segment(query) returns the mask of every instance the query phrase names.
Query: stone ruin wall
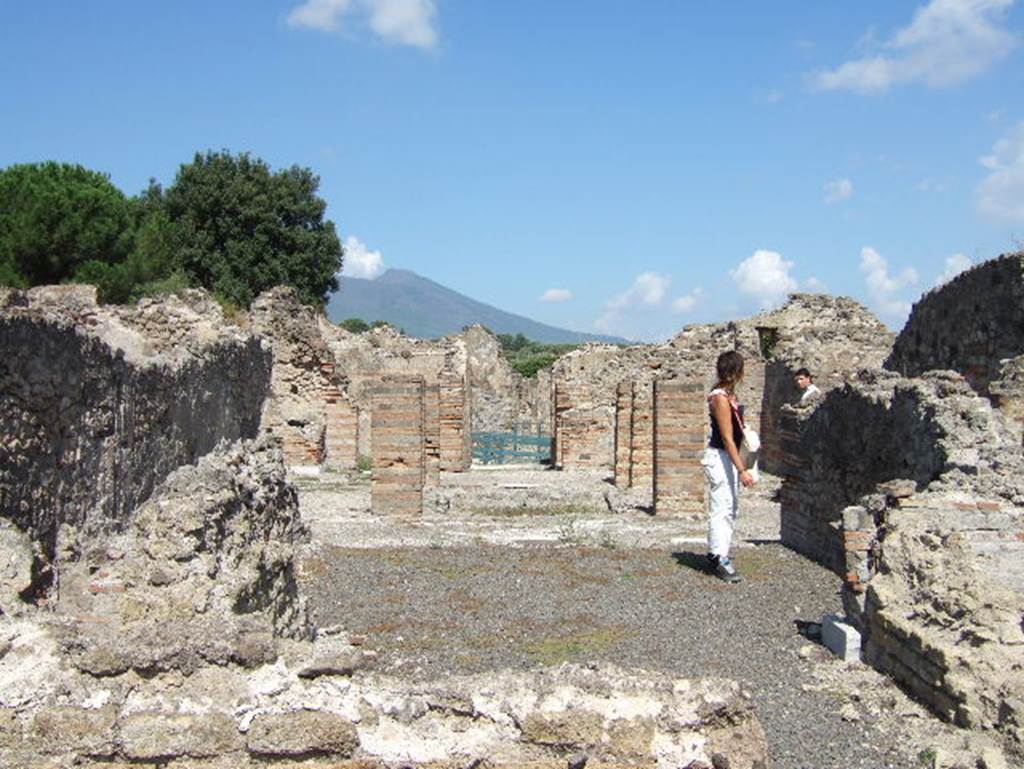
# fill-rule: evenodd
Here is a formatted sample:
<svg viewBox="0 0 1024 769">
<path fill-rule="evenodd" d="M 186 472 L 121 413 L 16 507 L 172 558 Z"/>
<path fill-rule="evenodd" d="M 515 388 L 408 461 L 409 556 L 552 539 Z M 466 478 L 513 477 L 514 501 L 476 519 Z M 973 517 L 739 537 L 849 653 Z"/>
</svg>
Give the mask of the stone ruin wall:
<svg viewBox="0 0 1024 769">
<path fill-rule="evenodd" d="M 322 319 L 320 328 L 334 359 L 339 378 L 345 382 L 346 393 L 358 412 L 357 453 L 374 459 L 373 414 L 374 393 L 387 378 L 421 378 L 427 390 L 429 410 L 433 421 L 439 424 L 440 435 L 425 438 L 430 444 L 428 452 L 441 471 L 462 471 L 469 467 L 471 460 L 471 434 L 468 428 L 471 418 L 469 383 L 466 347 L 457 336 L 434 341 L 413 339 L 386 327 L 354 335 Z"/>
<path fill-rule="evenodd" d="M 864 659 L 889 674 L 941 716 L 967 728 L 997 730 L 1018 759 L 1024 755 L 1024 643 L 1024 568 L 1020 567 L 1024 543 L 1024 467 L 1018 435 L 1005 418 L 954 372 L 930 372 L 917 380 L 876 369 L 827 394 L 815 407 L 782 409 L 786 433 L 784 480 L 781 493 L 783 543 L 837 571 L 844 579 L 844 605 L 864 636 Z"/>
<path fill-rule="evenodd" d="M 273 361 L 270 396 L 266 401 L 260 429 L 281 439 L 285 460 L 290 465 L 323 465 L 332 469 L 343 470 L 356 468 L 357 454 L 358 409 L 347 393 L 348 381 L 339 375 L 337 363 L 320 330 L 321 313 L 301 303 L 293 289 L 280 287 L 260 294 L 249 309 L 252 330 L 268 341 L 273 352 Z"/>
<path fill-rule="evenodd" d="M 121 385 L 115 419 L 95 419 L 114 441 L 95 450 L 125 453 L 127 437 L 156 466 L 170 469 L 149 494 L 137 490 L 133 508 L 124 496 L 117 526 L 91 527 L 91 508 L 83 526 L 62 525 L 60 581 L 45 612 L 23 601 L 32 556 L 28 541 L 11 528 L 6 506 L 0 530 L 7 560 L 0 591 L 0 767 L 57 766 L 221 765 L 243 767 L 359 765 L 367 768 L 455 759 L 461 765 L 563 764 L 582 750 L 600 764 L 635 765 L 667 760 L 679 766 L 726 765 L 749 769 L 767 762 L 766 740 L 748 699 L 735 684 L 721 681 L 673 681 L 639 671 L 570 667 L 524 674 L 502 673 L 419 684 L 360 674 L 374 660 L 337 628 L 313 635 L 295 579 L 294 550 L 304 536 L 294 488 L 289 485 L 278 441 L 267 437 L 224 445 L 237 429 L 256 433 L 271 354 L 252 337 L 224 324 L 211 306 L 204 308 L 205 321 L 192 316 L 202 296 L 100 310 L 69 288 L 56 309 L 34 318 L 34 303 L 49 299 L 53 290 L 4 295 L 2 320 L 13 365 L 4 369 L 4 416 L 25 417 L 25 386 L 40 384 L 30 395 L 67 414 L 83 381 L 98 389 Z M 10 467 L 31 468 L 49 458 L 40 446 L 20 438 L 5 444 Z M 377 439 L 406 437 L 423 449 L 422 430 L 396 423 L 376 426 Z M 324 372 L 320 359 L 301 366 L 279 379 L 301 387 Z M 213 449 L 189 465 L 177 438 L 181 430 L 193 438 L 190 450 Z M 63 441 L 91 434 L 92 420 L 69 420 Z M 613 704 L 624 699 L 660 717 L 628 716 Z M 102 414 L 112 401 L 100 399 L 87 414 Z M 412 411 L 417 411 L 425 388 L 416 382 Z M 81 448 L 69 462 L 89 460 L 88 446 Z M 6 490 L 31 483 L 18 476 Z M 215 400 L 229 392 L 231 405 Z"/>
<path fill-rule="evenodd" d="M 201 292 L 187 292 L 182 299 L 144 300 L 135 307 L 98 307 L 91 287 L 70 286 L 3 292 L 0 300 L 0 511 L 37 543 L 37 577 L 45 584 L 54 576 L 49 570 L 58 549 L 58 533 L 63 523 L 95 535 L 123 529 L 130 514 L 174 468 L 198 460 L 222 442 L 256 436 L 260 410 L 270 377 L 270 355 L 257 339 L 226 323 L 217 305 Z"/>
<path fill-rule="evenodd" d="M 511 367 L 504 355 L 498 338 L 482 326 L 476 325 L 466 328 L 458 337 L 466 344 L 470 385 L 472 393 L 473 432 L 515 432 L 537 434 L 552 434 L 553 395 L 550 369 L 541 370 L 533 377 L 523 377 Z"/>
<path fill-rule="evenodd" d="M 993 384 L 1002 378 L 1003 361 L 1020 355 L 1024 348 L 1024 252 L 1003 255 L 967 270 L 948 283 L 929 291 L 914 305 L 909 319 L 896 341 L 885 367 L 911 377 L 929 370 L 948 369 L 961 373 L 976 391 L 987 396 L 991 394 Z"/>
<path fill-rule="evenodd" d="M 811 371 L 816 384 L 824 395 L 854 377 L 863 368 L 879 368 L 891 351 L 895 335 L 865 307 L 850 298 L 815 294 L 793 294 L 782 309 L 755 318 L 751 322 L 758 330 L 763 353 L 768 356 L 762 400 L 762 448 L 760 454 L 760 466 L 777 475 L 784 464 L 784 425 L 782 421 L 782 407 L 787 404 L 798 404 L 801 394 L 794 382 L 795 372 L 803 366 Z"/>
<path fill-rule="evenodd" d="M 651 477 L 652 438 L 645 437 L 653 423 L 651 387 L 655 381 L 679 379 L 699 382 L 709 391 L 715 380 L 715 362 L 720 352 L 737 348 L 745 357 L 745 377 L 737 393 L 745 406 L 748 424 L 760 430 L 763 391 L 765 387 L 765 364 L 760 353 L 759 339 L 755 329 L 739 323 L 688 327 L 668 343 L 661 345 L 639 345 L 623 348 L 606 345 L 587 345 L 560 358 L 554 366 L 556 464 L 564 469 L 591 468 L 616 468 L 616 457 L 632 456 L 636 466 L 627 472 L 638 479 Z M 629 421 L 617 426 L 616 405 L 626 384 L 632 389 Z M 706 411 L 697 418 L 702 424 L 707 422 Z M 616 441 L 632 445 L 628 451 Z M 625 469 L 618 471 L 618 477 L 624 477 Z"/>
</svg>

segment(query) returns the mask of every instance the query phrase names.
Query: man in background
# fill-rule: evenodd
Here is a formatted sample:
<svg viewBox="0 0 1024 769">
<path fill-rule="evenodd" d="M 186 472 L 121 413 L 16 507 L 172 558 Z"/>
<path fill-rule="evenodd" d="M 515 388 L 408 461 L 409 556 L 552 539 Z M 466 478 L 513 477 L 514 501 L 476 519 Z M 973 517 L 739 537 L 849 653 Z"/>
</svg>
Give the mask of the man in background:
<svg viewBox="0 0 1024 769">
<path fill-rule="evenodd" d="M 802 393 L 800 399 L 800 404 L 802 405 L 807 403 L 821 394 L 820 390 L 813 382 L 812 376 L 807 368 L 799 368 L 795 374 L 795 384 Z"/>
</svg>

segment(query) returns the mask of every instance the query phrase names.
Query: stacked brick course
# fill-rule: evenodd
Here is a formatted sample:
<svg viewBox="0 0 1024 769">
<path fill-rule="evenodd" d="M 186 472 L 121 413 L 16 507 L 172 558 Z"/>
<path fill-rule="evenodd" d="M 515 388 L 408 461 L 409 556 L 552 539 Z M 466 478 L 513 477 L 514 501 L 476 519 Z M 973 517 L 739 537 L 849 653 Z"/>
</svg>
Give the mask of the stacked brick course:
<svg viewBox="0 0 1024 769">
<path fill-rule="evenodd" d="M 323 370 L 329 384 L 323 393 L 325 408 L 324 466 L 335 470 L 348 470 L 356 467 L 358 455 L 358 411 L 336 382 L 333 362 L 323 365 Z"/>
<path fill-rule="evenodd" d="M 677 515 L 684 513 L 702 512 L 705 507 L 705 482 L 699 456 L 705 442 L 706 406 L 703 381 L 656 380 L 653 384 L 654 417 L 653 421 L 654 509 L 657 514 Z"/>
<path fill-rule="evenodd" d="M 426 465 L 424 386 L 423 378 L 407 378 L 385 377 L 373 389 L 371 410 L 373 427 L 371 497 L 371 508 L 378 514 L 393 514 L 416 515 L 422 512 Z"/>
<path fill-rule="evenodd" d="M 424 462 L 424 482 L 426 487 L 437 487 L 440 482 L 441 454 L 440 385 L 436 383 L 431 383 L 424 386 Z"/>
<path fill-rule="evenodd" d="M 595 412 L 588 400 L 590 393 L 585 387 L 573 386 L 567 383 L 560 383 L 555 386 L 554 402 L 556 431 L 554 441 L 554 463 L 559 469 L 594 468 L 608 466 L 605 447 L 614 432 L 613 422 L 609 419 L 611 409 L 605 408 Z"/>
<path fill-rule="evenodd" d="M 463 376 L 449 372 L 442 372 L 439 384 L 440 460 L 440 469 L 444 471 L 457 472 L 468 470 L 471 464 L 472 454 L 472 444 L 470 402 L 466 380 Z"/>
</svg>

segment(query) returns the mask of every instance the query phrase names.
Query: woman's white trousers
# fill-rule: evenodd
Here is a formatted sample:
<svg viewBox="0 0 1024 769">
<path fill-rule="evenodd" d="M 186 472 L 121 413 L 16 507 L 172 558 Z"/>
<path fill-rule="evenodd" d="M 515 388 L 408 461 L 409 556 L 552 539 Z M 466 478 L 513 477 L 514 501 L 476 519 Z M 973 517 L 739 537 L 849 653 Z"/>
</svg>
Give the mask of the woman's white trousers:
<svg viewBox="0 0 1024 769">
<path fill-rule="evenodd" d="M 708 549 L 711 554 L 723 557 L 729 556 L 734 526 L 739 512 L 739 474 L 726 451 L 709 447 L 704 452 L 701 463 L 709 484 L 709 512 Z"/>
</svg>

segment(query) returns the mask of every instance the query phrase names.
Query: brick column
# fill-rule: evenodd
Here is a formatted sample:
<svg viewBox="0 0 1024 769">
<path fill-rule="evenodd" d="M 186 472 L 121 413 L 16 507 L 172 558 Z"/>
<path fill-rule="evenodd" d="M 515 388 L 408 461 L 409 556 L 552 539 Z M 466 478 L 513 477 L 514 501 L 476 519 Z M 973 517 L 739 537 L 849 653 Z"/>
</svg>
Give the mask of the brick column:
<svg viewBox="0 0 1024 769">
<path fill-rule="evenodd" d="M 633 428 L 631 438 L 632 470 L 631 484 L 633 488 L 651 488 L 654 475 L 654 418 L 653 389 L 651 384 L 634 383 L 633 416 Z"/>
<path fill-rule="evenodd" d="M 463 376 L 442 371 L 439 380 L 439 395 L 440 467 L 441 471 L 459 472 L 468 470 L 471 464 L 472 456 L 471 416 L 468 384 Z"/>
<path fill-rule="evenodd" d="M 629 488 L 632 484 L 632 447 L 633 425 L 633 382 L 623 382 L 618 385 L 616 390 L 615 449 L 615 458 L 614 473 L 615 485 L 620 488 Z"/>
<path fill-rule="evenodd" d="M 424 439 L 425 469 L 424 478 L 426 487 L 435 487 L 439 485 L 440 479 L 441 452 L 440 411 L 440 386 L 436 382 L 424 386 Z"/>
<path fill-rule="evenodd" d="M 334 379 L 334 364 L 324 364 L 321 368 L 329 382 L 324 389 L 325 412 L 324 465 L 332 470 L 350 470 L 356 468 L 358 427 L 358 410 L 338 387 Z"/>
<path fill-rule="evenodd" d="M 595 406 L 592 395 L 588 389 L 559 382 L 555 387 L 555 417 L 554 432 L 555 444 L 554 463 L 560 469 L 597 468 L 614 461 L 614 457 L 606 456 L 607 450 L 602 448 L 602 440 L 607 440 L 614 429 L 613 403 L 609 401 L 607 406 Z"/>
<path fill-rule="evenodd" d="M 371 395 L 372 447 L 371 508 L 375 513 L 422 514 L 425 473 L 424 428 L 424 383 L 422 378 L 386 377 L 374 387 Z"/>
<path fill-rule="evenodd" d="M 706 490 L 703 471 L 700 465 L 699 452 L 703 448 L 707 418 L 702 382 L 683 380 L 656 380 L 653 385 L 654 441 L 654 509 L 657 514 L 675 515 L 704 511 Z"/>
</svg>

